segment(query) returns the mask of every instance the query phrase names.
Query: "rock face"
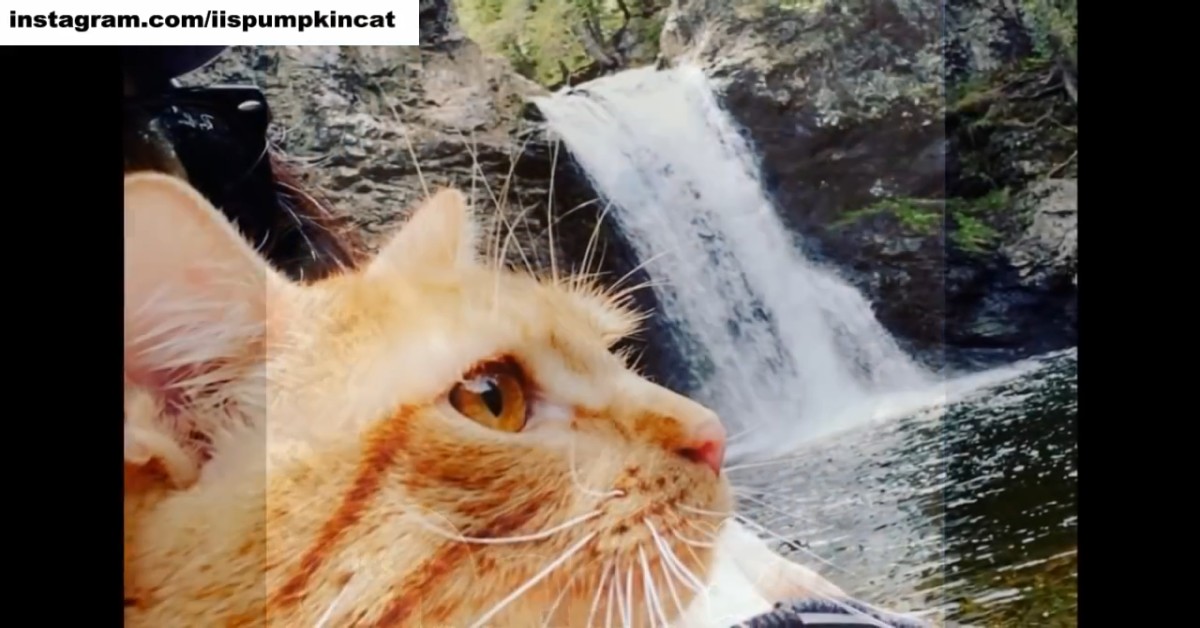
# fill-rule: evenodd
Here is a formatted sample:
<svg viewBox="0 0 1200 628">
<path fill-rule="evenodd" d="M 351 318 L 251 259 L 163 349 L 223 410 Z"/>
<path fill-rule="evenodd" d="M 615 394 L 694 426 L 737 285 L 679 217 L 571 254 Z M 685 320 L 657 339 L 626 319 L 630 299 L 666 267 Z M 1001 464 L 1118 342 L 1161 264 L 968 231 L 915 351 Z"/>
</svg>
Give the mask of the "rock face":
<svg viewBox="0 0 1200 628">
<path fill-rule="evenodd" d="M 1077 256 L 1077 184 L 1075 180 L 1049 180 L 1030 185 L 1004 210 L 1015 211 L 1021 220 L 1002 240 L 999 250 L 987 256 L 958 254 L 951 257 L 946 278 L 947 306 L 946 342 L 949 346 L 998 350 L 1002 353 L 1017 354 L 1039 353 L 1060 348 L 1067 343 L 1074 344 L 1077 334 L 1076 260 Z"/>
<path fill-rule="evenodd" d="M 1059 205 L 1072 205 L 1075 139 L 1074 81 L 1055 60 L 1036 53 L 1040 37 L 1017 5 L 976 0 L 957 0 L 946 5 L 928 0 L 764 1 L 676 0 L 663 31 L 662 50 L 676 63 L 699 63 L 717 80 L 721 99 L 761 155 L 764 182 L 790 226 L 805 236 L 809 253 L 832 263 L 871 298 L 882 323 L 933 362 L 971 363 L 1003 360 L 1075 344 L 1074 233 L 1027 196 L 1052 184 Z M 1052 178 L 1067 180 L 1035 185 Z"/>
<path fill-rule="evenodd" d="M 1032 217 L 1029 227 L 1016 242 L 1006 245 L 1005 252 L 1020 274 L 1022 281 L 1033 286 L 1066 279 L 1066 271 L 1070 271 L 1071 285 L 1076 285 L 1078 198 L 1078 183 L 1074 179 L 1041 181 L 1028 188 L 1026 201 Z"/>
<path fill-rule="evenodd" d="M 593 198 L 586 180 L 564 167 L 555 179 L 553 196 L 549 186 L 556 166 L 551 147 L 522 116 L 527 98 L 545 91 L 512 71 L 504 60 L 486 56 L 459 30 L 448 0 L 421 1 L 421 47 L 234 47 L 201 71 L 187 77 L 189 83 L 254 83 L 265 89 L 273 113 L 275 141 L 286 155 L 307 166 L 303 170 L 307 182 L 324 192 L 331 202 L 360 226 L 369 250 L 430 191 L 447 184 L 462 188 L 481 206 L 490 231 L 503 243 L 510 224 L 515 232 L 505 253 L 511 262 L 539 267 L 548 264 L 550 249 L 547 225 L 547 207 L 573 206 Z M 555 233 L 557 260 L 570 260 L 566 252 L 576 248 Z"/>
</svg>

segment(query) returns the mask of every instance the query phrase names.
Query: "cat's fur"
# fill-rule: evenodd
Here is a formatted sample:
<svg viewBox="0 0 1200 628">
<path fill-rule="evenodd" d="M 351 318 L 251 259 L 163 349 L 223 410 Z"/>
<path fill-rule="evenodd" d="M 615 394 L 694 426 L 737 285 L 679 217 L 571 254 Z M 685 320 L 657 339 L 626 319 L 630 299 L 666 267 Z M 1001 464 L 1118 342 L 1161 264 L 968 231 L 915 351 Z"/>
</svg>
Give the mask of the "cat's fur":
<svg viewBox="0 0 1200 628">
<path fill-rule="evenodd" d="M 638 626 L 676 620 L 712 575 L 713 543 L 731 506 L 731 488 L 696 452 L 722 441 L 719 421 L 709 409 L 639 377 L 610 347 L 638 324 L 638 317 L 588 285 L 502 270 L 476 257 L 475 223 L 461 193 L 445 189 L 428 200 L 365 268 L 301 286 L 269 266 L 222 216 L 188 185 L 164 174 L 134 174 L 125 182 L 126 292 L 126 623 L 130 626 L 468 626 L 482 618 L 491 626 L 581 626 L 624 616 Z M 458 413 L 446 396 L 474 365 L 508 357 L 525 373 L 531 411 L 526 429 L 513 433 L 491 429 Z"/>
</svg>

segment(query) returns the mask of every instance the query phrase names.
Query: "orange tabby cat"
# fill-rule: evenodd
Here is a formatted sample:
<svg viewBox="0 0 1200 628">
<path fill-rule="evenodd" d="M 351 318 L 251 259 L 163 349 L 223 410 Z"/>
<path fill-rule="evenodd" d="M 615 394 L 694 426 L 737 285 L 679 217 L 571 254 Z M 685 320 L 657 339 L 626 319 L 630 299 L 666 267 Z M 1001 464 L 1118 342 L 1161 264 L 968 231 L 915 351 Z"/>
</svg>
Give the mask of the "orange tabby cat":
<svg viewBox="0 0 1200 628">
<path fill-rule="evenodd" d="M 591 621 L 643 626 L 678 622 L 712 577 L 715 544 L 731 504 L 731 492 L 721 472 L 725 432 L 711 410 L 637 376 L 610 347 L 638 324 L 639 317 L 590 287 L 495 268 L 476 258 L 476 226 L 461 193 L 444 189 L 426 203 L 363 270 L 304 285 L 292 283 L 267 264 L 223 217 L 185 183 L 163 174 L 135 174 L 126 178 L 126 621 L 129 626 L 586 626 Z M 817 582 L 809 579 L 788 589 L 757 582 L 759 589 L 786 594 Z"/>
</svg>

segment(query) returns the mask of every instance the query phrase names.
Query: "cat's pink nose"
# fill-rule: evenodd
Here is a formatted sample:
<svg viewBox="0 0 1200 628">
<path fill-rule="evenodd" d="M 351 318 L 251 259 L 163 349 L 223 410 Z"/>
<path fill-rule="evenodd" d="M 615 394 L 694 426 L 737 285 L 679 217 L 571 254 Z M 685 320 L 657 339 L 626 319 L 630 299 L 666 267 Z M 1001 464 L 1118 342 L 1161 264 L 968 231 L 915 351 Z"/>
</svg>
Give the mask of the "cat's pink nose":
<svg viewBox="0 0 1200 628">
<path fill-rule="evenodd" d="M 695 462 L 703 464 L 711 469 L 719 476 L 724 459 L 726 440 L 726 432 L 724 426 L 717 420 L 708 420 L 696 427 L 687 445 L 678 449 L 678 453 L 684 457 Z"/>
</svg>

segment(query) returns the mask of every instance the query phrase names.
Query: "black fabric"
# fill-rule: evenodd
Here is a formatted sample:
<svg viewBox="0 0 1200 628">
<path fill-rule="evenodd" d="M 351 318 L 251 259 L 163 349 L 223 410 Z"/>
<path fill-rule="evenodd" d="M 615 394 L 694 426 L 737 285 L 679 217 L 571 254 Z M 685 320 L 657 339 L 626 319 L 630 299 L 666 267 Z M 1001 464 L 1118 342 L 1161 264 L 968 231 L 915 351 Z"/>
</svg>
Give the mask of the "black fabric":
<svg viewBox="0 0 1200 628">
<path fill-rule="evenodd" d="M 159 85 L 204 66 L 220 55 L 229 46 L 132 46 L 122 48 L 123 62 L 126 70 L 134 80 L 144 85 Z"/>
</svg>

